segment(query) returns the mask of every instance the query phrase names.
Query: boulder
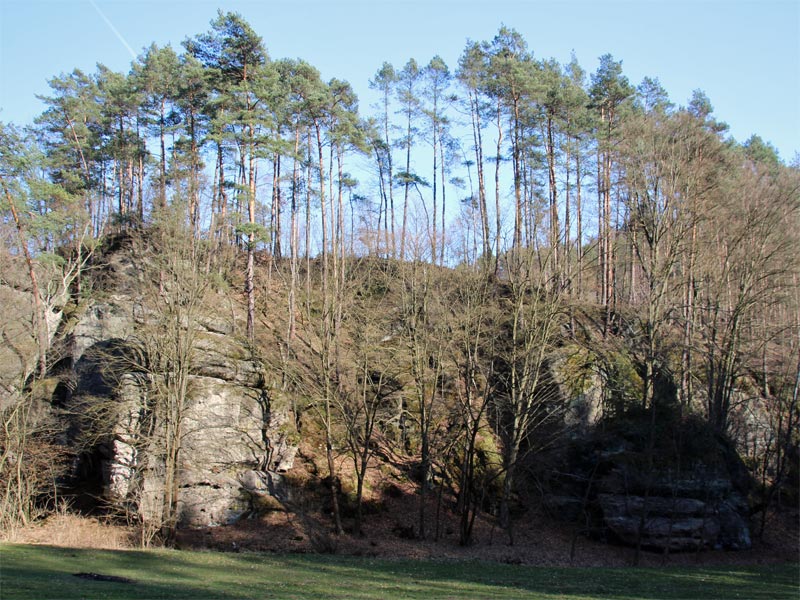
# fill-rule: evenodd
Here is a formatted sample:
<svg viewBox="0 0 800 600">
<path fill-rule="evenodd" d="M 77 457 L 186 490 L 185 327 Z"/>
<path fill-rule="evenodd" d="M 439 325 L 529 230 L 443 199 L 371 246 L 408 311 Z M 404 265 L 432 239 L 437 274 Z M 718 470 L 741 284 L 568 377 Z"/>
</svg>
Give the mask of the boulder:
<svg viewBox="0 0 800 600">
<path fill-rule="evenodd" d="M 712 485 L 713 490 L 729 490 L 724 496 L 707 494 L 705 500 L 700 500 L 701 492 L 698 488 L 690 488 L 684 483 L 671 488 L 672 496 L 645 496 L 633 494 L 607 493 L 598 493 L 597 500 L 601 510 L 603 523 L 614 536 L 623 543 L 637 545 L 641 530 L 641 543 L 643 547 L 658 550 L 683 551 L 710 548 L 738 550 L 750 548 L 751 544 L 749 527 L 746 520 L 747 506 L 742 497 L 730 491 L 730 485 Z M 655 492 L 666 490 L 666 484 L 652 486 Z M 676 495 L 680 491 L 687 495 Z"/>
<path fill-rule="evenodd" d="M 250 470 L 248 471 L 243 471 L 239 474 L 238 479 L 242 489 L 253 496 L 260 497 L 269 496 L 274 498 L 280 502 L 290 502 L 293 496 L 291 488 L 287 485 L 283 476 L 274 472 Z"/>
<path fill-rule="evenodd" d="M 192 481 L 190 476 L 182 478 L 179 500 L 179 525 L 183 527 L 211 527 L 233 523 L 249 512 L 250 505 L 236 477 L 216 474 L 211 474 L 207 477 Z"/>
<path fill-rule="evenodd" d="M 658 497 L 626 496 L 607 494 L 600 494 L 598 498 L 603 514 L 604 523 L 617 539 L 629 545 L 636 545 L 641 537 L 642 547 L 663 550 L 678 551 L 695 550 L 712 545 L 716 542 L 720 532 L 720 521 L 712 514 L 707 514 L 709 508 L 705 503 L 695 499 Z"/>
<path fill-rule="evenodd" d="M 544 505 L 554 517 L 581 525 L 589 534 L 612 538 L 624 544 L 637 545 L 656 551 L 685 551 L 712 548 L 738 550 L 750 548 L 749 509 L 746 497 L 752 483 L 729 441 L 703 429 L 704 425 L 698 420 L 690 423 L 691 428 L 683 433 L 682 462 L 670 460 L 668 453 L 675 450 L 654 448 L 655 460 L 647 460 L 647 451 L 636 432 L 647 430 L 631 419 L 588 431 L 573 438 L 570 447 L 545 481 L 547 492 L 544 497 Z"/>
</svg>

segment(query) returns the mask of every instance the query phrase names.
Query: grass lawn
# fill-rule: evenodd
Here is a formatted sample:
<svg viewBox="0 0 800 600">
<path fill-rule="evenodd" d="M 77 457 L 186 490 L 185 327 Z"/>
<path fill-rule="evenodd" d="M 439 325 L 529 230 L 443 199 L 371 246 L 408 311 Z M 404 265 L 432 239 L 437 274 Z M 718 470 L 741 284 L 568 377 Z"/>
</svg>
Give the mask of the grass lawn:
<svg viewBox="0 0 800 600">
<path fill-rule="evenodd" d="M 539 598 L 580 599 L 603 598 L 629 599 L 642 598 L 675 599 L 797 599 L 800 592 L 800 574 L 797 564 L 745 567 L 638 569 L 529 567 L 473 562 L 397 561 L 322 555 L 235 554 L 162 550 L 146 551 L 112 551 L 0 544 L 0 598 L 41 600 L 54 599 L 180 599 L 289 598 L 293 599 L 424 598 Z M 130 581 L 110 581 L 76 577 L 78 573 L 124 578 Z"/>
</svg>

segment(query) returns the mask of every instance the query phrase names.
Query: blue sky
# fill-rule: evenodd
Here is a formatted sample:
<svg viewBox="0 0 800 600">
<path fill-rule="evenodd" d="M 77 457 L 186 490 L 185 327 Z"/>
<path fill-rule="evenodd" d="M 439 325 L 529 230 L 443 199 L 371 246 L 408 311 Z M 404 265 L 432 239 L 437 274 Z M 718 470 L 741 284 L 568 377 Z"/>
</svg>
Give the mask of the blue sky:
<svg viewBox="0 0 800 600">
<path fill-rule="evenodd" d="M 560 0 L 371 0 L 265 0 L 261 1 L 149 0 L 77 0 L 0 0 L 0 120 L 27 125 L 43 108 L 34 95 L 48 93 L 47 78 L 77 68 L 92 72 L 98 62 L 120 71 L 128 71 L 132 58 L 127 45 L 137 53 L 152 42 L 179 48 L 182 40 L 207 30 L 218 7 L 241 13 L 262 37 L 272 58 L 300 57 L 317 67 L 325 78 L 336 77 L 348 80 L 359 95 L 364 113 L 369 111 L 368 81 L 385 60 L 400 68 L 411 56 L 422 64 L 439 53 L 453 70 L 467 40 L 490 40 L 502 23 L 521 32 L 536 56 L 567 62 L 573 49 L 585 70 L 594 72 L 599 56 L 607 52 L 622 60 L 624 72 L 635 85 L 645 76 L 658 77 L 676 104 L 686 104 L 694 89 L 703 89 L 714 104 L 716 117 L 730 124 L 733 137 L 742 142 L 755 132 L 774 144 L 788 163 L 800 149 L 800 1 L 694 0 Z"/>
</svg>

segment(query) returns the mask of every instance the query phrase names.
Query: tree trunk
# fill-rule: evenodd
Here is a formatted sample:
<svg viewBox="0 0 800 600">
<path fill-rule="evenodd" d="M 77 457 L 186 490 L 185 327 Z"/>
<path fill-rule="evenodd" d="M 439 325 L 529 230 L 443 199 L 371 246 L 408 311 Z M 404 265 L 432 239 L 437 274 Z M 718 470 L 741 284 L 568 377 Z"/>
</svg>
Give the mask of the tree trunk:
<svg viewBox="0 0 800 600">
<path fill-rule="evenodd" d="M 491 256 L 491 245 L 489 221 L 486 198 L 486 190 L 483 158 L 482 137 L 480 123 L 479 106 L 476 92 L 470 92 L 470 104 L 472 108 L 471 112 L 472 116 L 473 138 L 475 146 L 475 152 L 478 181 L 479 206 L 481 223 L 483 255 L 483 260 L 488 261 Z"/>
<path fill-rule="evenodd" d="M 548 116 L 546 123 L 547 127 L 547 156 L 550 199 L 549 203 L 550 207 L 550 241 L 552 256 L 552 271 L 554 276 L 560 278 L 560 266 L 559 262 L 560 254 L 560 231 L 558 211 L 558 194 L 556 176 L 556 167 L 553 125 L 552 120 L 552 116 Z"/>
<path fill-rule="evenodd" d="M 329 383 L 326 379 L 326 456 L 330 483 L 329 487 L 331 496 L 332 510 L 334 521 L 335 531 L 337 535 L 341 535 L 344 531 L 341 520 L 340 511 L 338 500 L 338 477 L 333 455 L 331 423 L 330 396 L 331 392 Z"/>
<path fill-rule="evenodd" d="M 255 339 L 255 297 L 254 274 L 254 256 L 256 243 L 255 232 L 251 231 L 248 235 L 247 260 L 247 266 L 245 288 L 247 299 L 247 337 L 252 344 Z M 248 128 L 248 211 L 248 219 L 251 226 L 256 224 L 256 164 L 254 130 L 251 124 Z"/>
<path fill-rule="evenodd" d="M 445 167 L 444 145 L 440 141 L 440 159 L 441 167 L 440 171 L 441 183 L 441 229 L 440 252 L 439 262 L 443 267 L 445 258 L 444 258 L 446 242 L 446 227 L 445 223 L 446 213 L 446 181 L 447 171 Z"/>
<path fill-rule="evenodd" d="M 410 109 L 408 113 L 406 148 L 406 179 L 404 187 L 403 216 L 401 231 L 400 250 L 400 260 L 404 262 L 408 219 L 408 209 L 409 199 L 410 181 L 409 181 L 411 165 L 410 166 L 411 154 L 412 117 Z"/>
<path fill-rule="evenodd" d="M 160 174 L 159 185 L 158 208 L 166 208 L 166 162 L 165 139 L 165 108 L 166 98 L 162 98 L 160 103 L 159 126 L 160 156 Z"/>
<path fill-rule="evenodd" d="M 578 297 L 583 300 L 583 239 L 582 205 L 581 190 L 580 153 L 579 148 L 575 155 L 576 167 L 576 243 L 578 281 Z"/>
<path fill-rule="evenodd" d="M 495 241 L 495 254 L 496 258 L 495 265 L 495 271 L 499 270 L 499 259 L 501 251 L 501 213 L 500 190 L 500 172 L 502 140 L 503 135 L 502 132 L 501 115 L 502 115 L 501 107 L 498 100 L 497 111 L 497 133 L 498 135 L 496 147 L 495 182 L 495 204 L 496 218 Z"/>
<path fill-rule="evenodd" d="M 281 206 L 282 202 L 280 181 L 281 175 L 281 158 L 280 153 L 275 153 L 273 164 L 273 200 L 271 212 L 271 221 L 272 253 L 275 260 L 280 260 L 282 255 L 281 244 Z"/>
</svg>

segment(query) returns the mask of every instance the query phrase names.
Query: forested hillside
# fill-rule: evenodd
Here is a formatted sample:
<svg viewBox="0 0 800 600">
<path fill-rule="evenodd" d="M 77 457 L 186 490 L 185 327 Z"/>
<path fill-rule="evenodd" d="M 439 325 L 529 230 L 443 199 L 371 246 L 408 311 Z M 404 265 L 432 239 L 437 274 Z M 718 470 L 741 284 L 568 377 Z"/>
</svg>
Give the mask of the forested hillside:
<svg viewBox="0 0 800 600">
<path fill-rule="evenodd" d="M 461 545 L 475 542 L 475 523 L 492 523 L 508 535 L 533 512 L 559 517 L 584 534 L 660 551 L 750 547 L 750 532 L 762 534 L 773 511 L 797 506 L 800 397 L 800 169 L 784 163 L 770 144 L 755 136 L 742 144 L 730 138 L 701 90 L 678 107 L 654 77 L 633 85 L 614 56 L 604 55 L 595 73 L 535 55 L 518 33 L 503 26 L 492 40 L 467 43 L 456 66 L 437 58 L 377 66 L 371 85 L 381 101 L 362 108 L 348 81 L 324 80 L 302 59 L 271 59 L 263 41 L 239 15 L 219 12 L 207 31 L 186 39 L 179 50 L 152 45 L 124 73 L 76 71 L 51 78 L 46 110 L 30 125 L 0 123 L 2 352 L 0 460 L 0 528 L 11 531 L 53 508 L 55 496 L 90 492 L 110 514 L 138 528 L 143 542 L 174 541 L 179 528 L 224 524 L 281 509 L 318 524 L 327 536 L 361 535 L 385 499 L 408 493 L 417 508 L 412 522 L 398 523 L 398 536 L 438 540 L 449 517 Z"/>
</svg>

